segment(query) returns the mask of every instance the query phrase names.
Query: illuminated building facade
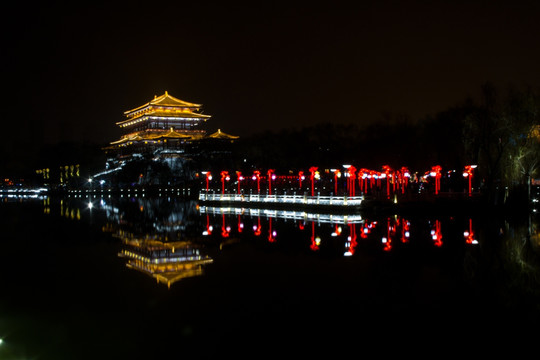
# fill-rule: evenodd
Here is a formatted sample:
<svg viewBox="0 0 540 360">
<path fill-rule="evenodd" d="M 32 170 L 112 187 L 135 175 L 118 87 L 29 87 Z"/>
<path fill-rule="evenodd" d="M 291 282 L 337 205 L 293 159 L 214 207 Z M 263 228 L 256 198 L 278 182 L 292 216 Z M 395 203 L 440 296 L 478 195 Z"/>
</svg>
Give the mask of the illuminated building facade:
<svg viewBox="0 0 540 360">
<path fill-rule="evenodd" d="M 185 176 L 190 172 L 189 163 L 197 160 L 209 149 L 216 149 L 216 144 L 231 143 L 239 137 L 219 131 L 209 134 L 200 126 L 212 116 L 202 113 L 202 105 L 188 102 L 175 98 L 166 91 L 163 95 L 154 97 L 154 99 L 145 104 L 128 111 L 124 112 L 125 119 L 116 123 L 121 129 L 123 133 L 120 139 L 112 142 L 104 149 L 107 156 L 106 173 L 121 170 L 123 166 L 132 161 L 152 161 L 153 165 L 160 163 L 167 166 L 170 173 L 174 175 Z M 145 170 L 141 169 L 141 176 Z"/>
</svg>

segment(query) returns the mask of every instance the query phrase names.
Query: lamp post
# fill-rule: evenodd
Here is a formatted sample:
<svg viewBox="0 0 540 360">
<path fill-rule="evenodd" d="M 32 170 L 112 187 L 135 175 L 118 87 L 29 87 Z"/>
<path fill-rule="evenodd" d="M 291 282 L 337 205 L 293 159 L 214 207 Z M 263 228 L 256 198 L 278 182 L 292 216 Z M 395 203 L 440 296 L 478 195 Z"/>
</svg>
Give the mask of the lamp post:
<svg viewBox="0 0 540 360">
<path fill-rule="evenodd" d="M 273 179 L 275 179 L 274 171 L 273 169 L 269 169 L 267 173 L 268 177 L 268 185 L 269 195 L 272 195 L 272 188 L 271 183 Z"/>
<path fill-rule="evenodd" d="M 240 171 L 236 171 L 238 186 L 237 190 L 237 194 L 240 195 L 241 191 L 241 181 L 245 179 L 244 178 L 241 173 Z"/>
<path fill-rule="evenodd" d="M 341 176 L 341 172 L 337 169 L 331 169 L 331 170 L 334 174 L 334 184 L 335 189 L 334 193 L 336 197 L 337 196 L 338 190 L 338 178 L 342 177 Z"/>
<path fill-rule="evenodd" d="M 476 165 L 466 165 L 463 174 L 463 176 L 468 178 L 468 196 L 472 196 L 472 184 L 473 170 L 478 166 Z"/>
<path fill-rule="evenodd" d="M 383 168 L 386 178 L 387 190 L 387 198 L 390 199 L 390 174 L 392 171 L 392 169 L 387 165 L 385 165 L 381 168 Z"/>
<path fill-rule="evenodd" d="M 350 180 L 349 191 L 349 196 L 355 196 L 355 189 L 356 171 L 357 169 L 353 166 L 351 164 L 347 170 L 349 177 L 348 175 L 349 182 Z"/>
<path fill-rule="evenodd" d="M 257 192 L 260 193 L 260 173 L 257 169 L 253 174 L 252 179 L 257 181 Z"/>
<path fill-rule="evenodd" d="M 441 173 L 440 173 L 442 169 L 441 166 L 437 165 L 435 166 L 433 166 L 430 175 L 433 177 L 435 177 L 435 193 L 437 196 L 440 190 L 440 181 Z"/>
<path fill-rule="evenodd" d="M 314 187 L 315 173 L 317 172 L 318 168 L 318 167 L 311 166 L 309 170 L 311 175 L 310 174 L 311 184 L 311 196 L 314 196 Z"/>
<path fill-rule="evenodd" d="M 222 196 L 225 192 L 225 181 L 229 181 L 230 179 L 229 175 L 227 171 L 223 171 L 221 172 L 222 190 Z"/>
<path fill-rule="evenodd" d="M 206 192 L 210 191 L 209 190 L 209 181 L 212 180 L 211 172 L 209 171 L 203 171 L 202 174 L 204 174 L 206 178 Z"/>
</svg>

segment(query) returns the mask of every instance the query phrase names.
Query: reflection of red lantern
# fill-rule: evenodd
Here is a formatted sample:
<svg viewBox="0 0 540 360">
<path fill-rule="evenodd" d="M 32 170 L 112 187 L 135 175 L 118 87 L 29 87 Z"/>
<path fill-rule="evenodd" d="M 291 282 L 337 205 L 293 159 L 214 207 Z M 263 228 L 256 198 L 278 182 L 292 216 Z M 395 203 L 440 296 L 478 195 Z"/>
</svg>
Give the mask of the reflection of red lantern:
<svg viewBox="0 0 540 360">
<path fill-rule="evenodd" d="M 315 251 L 319 250 L 320 239 L 319 237 L 315 237 L 315 222 L 310 223 L 312 224 L 311 242 L 310 247 L 311 250 Z"/>
<path fill-rule="evenodd" d="M 254 233 L 255 236 L 259 236 L 261 233 L 261 228 L 260 217 L 258 217 L 257 225 L 253 225 L 253 229 Z"/>
<path fill-rule="evenodd" d="M 432 238 L 434 242 L 435 246 L 440 247 L 442 246 L 442 240 L 441 225 L 439 220 L 436 220 L 435 223 L 435 230 L 434 228 L 431 232 Z"/>
<path fill-rule="evenodd" d="M 276 231 L 273 231 L 272 228 L 272 217 L 269 217 L 269 228 L 268 237 L 268 241 L 272 243 L 276 241 L 276 235 L 277 235 Z"/>
<path fill-rule="evenodd" d="M 478 244 L 478 242 L 475 238 L 474 240 L 474 233 L 472 229 L 472 219 L 469 219 L 469 231 L 465 231 L 464 233 L 464 237 L 467 244 Z"/>
<path fill-rule="evenodd" d="M 302 188 L 302 181 L 305 180 L 304 172 L 303 171 L 299 171 L 298 175 L 299 183 L 299 187 Z"/>
</svg>

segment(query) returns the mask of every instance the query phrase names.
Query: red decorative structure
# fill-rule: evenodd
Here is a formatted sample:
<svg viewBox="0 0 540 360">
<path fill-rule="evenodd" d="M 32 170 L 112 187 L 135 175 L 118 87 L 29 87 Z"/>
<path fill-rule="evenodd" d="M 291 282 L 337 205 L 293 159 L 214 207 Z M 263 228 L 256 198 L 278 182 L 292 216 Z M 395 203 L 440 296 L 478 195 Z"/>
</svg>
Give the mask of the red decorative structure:
<svg viewBox="0 0 540 360">
<path fill-rule="evenodd" d="M 309 170 L 311 175 L 310 174 L 311 184 L 311 196 L 314 196 L 314 187 L 315 173 L 317 172 L 318 168 L 318 167 L 311 166 Z"/>
<path fill-rule="evenodd" d="M 304 172 L 303 171 L 299 171 L 298 175 L 299 183 L 299 187 L 301 190 L 302 186 L 302 181 L 305 180 Z"/>
<path fill-rule="evenodd" d="M 351 165 L 347 170 L 348 174 L 349 190 L 349 196 L 355 196 L 355 187 L 356 173 L 357 169 L 353 166 Z"/>
<path fill-rule="evenodd" d="M 257 169 L 255 172 L 254 170 L 254 174 L 252 178 L 252 179 L 257 181 L 257 192 L 260 193 L 260 173 Z"/>
<path fill-rule="evenodd" d="M 334 195 L 337 196 L 338 192 L 338 178 L 341 177 L 341 172 L 337 169 L 333 169 L 331 170 L 334 174 Z"/>
<path fill-rule="evenodd" d="M 433 177 L 435 177 L 435 193 L 437 196 L 440 190 L 440 186 L 441 170 L 442 170 L 441 166 L 437 165 L 435 166 L 433 166 L 430 175 Z"/>
<path fill-rule="evenodd" d="M 202 172 L 205 174 L 206 178 L 206 190 L 208 193 L 209 189 L 209 181 L 212 180 L 211 172 L 207 171 L 208 172 Z"/>
<path fill-rule="evenodd" d="M 383 169 L 384 172 L 386 177 L 387 191 L 387 197 L 389 200 L 390 196 L 390 174 L 392 173 L 392 169 L 387 165 L 383 165 L 382 169 Z"/>
<path fill-rule="evenodd" d="M 472 184 L 473 170 L 478 166 L 476 165 L 466 165 L 463 174 L 464 177 L 468 177 L 468 195 L 471 196 L 472 196 Z"/>
<path fill-rule="evenodd" d="M 241 181 L 245 179 L 244 178 L 241 173 L 240 171 L 236 171 L 238 186 L 237 190 L 237 194 L 240 195 L 241 191 Z"/>
<path fill-rule="evenodd" d="M 222 194 L 226 193 L 225 192 L 225 181 L 229 181 L 230 179 L 230 177 L 227 171 L 223 171 L 221 172 L 222 190 Z"/>
<path fill-rule="evenodd" d="M 275 179 L 276 177 L 273 169 L 269 169 L 267 173 L 268 177 L 268 194 L 271 195 L 272 195 L 272 188 L 271 181 Z"/>
</svg>

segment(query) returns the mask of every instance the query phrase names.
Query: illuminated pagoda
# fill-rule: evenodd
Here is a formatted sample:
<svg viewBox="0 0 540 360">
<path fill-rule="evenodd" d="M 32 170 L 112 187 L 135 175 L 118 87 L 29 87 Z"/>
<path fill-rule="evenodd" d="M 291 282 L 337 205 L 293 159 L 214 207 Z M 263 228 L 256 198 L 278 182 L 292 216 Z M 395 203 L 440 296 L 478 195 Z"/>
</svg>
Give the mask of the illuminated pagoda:
<svg viewBox="0 0 540 360">
<path fill-rule="evenodd" d="M 167 164 L 172 173 L 178 175 L 185 175 L 187 162 L 198 158 L 205 149 L 215 147 L 215 143 L 232 142 L 239 137 L 220 132 L 221 130 L 209 135 L 199 126 L 212 117 L 202 113 L 202 105 L 188 102 L 175 98 L 166 91 L 163 95 L 154 97 L 154 99 L 145 104 L 128 111 L 124 112 L 125 119 L 116 123 L 123 132 L 120 139 L 112 142 L 104 149 L 107 156 L 106 170 L 103 174 L 119 170 L 126 164 L 134 160 L 150 160 Z"/>
</svg>

